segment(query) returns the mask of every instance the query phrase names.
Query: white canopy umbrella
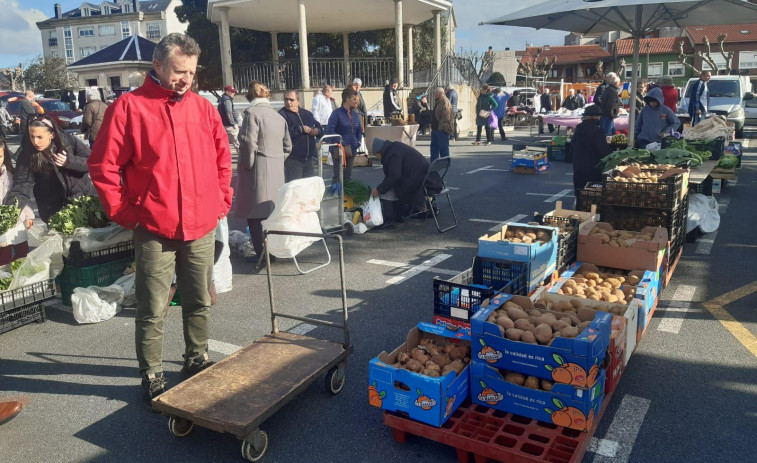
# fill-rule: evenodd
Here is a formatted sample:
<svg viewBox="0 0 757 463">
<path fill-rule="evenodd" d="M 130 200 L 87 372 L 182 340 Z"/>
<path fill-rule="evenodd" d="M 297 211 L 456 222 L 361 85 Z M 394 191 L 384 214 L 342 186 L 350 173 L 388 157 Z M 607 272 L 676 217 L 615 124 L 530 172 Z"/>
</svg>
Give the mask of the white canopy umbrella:
<svg viewBox="0 0 757 463">
<path fill-rule="evenodd" d="M 739 24 L 757 21 L 757 2 L 753 0 L 663 0 L 658 1 L 626 0 L 552 0 L 528 6 L 500 18 L 482 22 L 481 25 L 488 24 L 528 27 L 539 29 L 552 29 L 586 34 L 600 32 L 622 31 L 632 34 L 634 42 L 631 95 L 635 95 L 638 79 L 635 71 L 639 61 L 640 38 L 664 26 L 681 27 L 696 25 Z M 633 145 L 636 107 L 632 96 L 630 107 L 629 134 L 629 145 Z"/>
</svg>

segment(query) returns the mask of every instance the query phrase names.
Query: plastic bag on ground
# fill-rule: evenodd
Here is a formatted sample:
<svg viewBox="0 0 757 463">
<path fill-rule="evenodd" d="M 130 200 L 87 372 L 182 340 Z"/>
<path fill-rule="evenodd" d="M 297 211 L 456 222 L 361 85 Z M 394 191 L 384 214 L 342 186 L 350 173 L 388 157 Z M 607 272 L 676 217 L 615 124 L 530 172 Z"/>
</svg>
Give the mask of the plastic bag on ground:
<svg viewBox="0 0 757 463">
<path fill-rule="evenodd" d="M 132 230 L 127 229 L 117 224 L 112 224 L 106 227 L 96 228 L 77 228 L 71 236 L 69 241 L 79 241 L 82 251 L 87 252 L 91 252 L 103 249 L 116 244 L 132 240 L 133 234 Z"/>
<path fill-rule="evenodd" d="M 263 230 L 271 230 L 313 233 L 322 234 L 318 212 L 325 190 L 325 185 L 321 177 L 308 177 L 287 183 L 279 189 L 274 211 L 263 223 Z M 277 258 L 290 258 L 294 257 L 319 238 L 277 235 L 269 235 L 268 240 L 268 251 Z"/>
<path fill-rule="evenodd" d="M 380 199 L 372 196 L 369 200 L 366 207 L 364 209 L 364 222 L 367 227 L 371 228 L 382 225 L 384 222 L 381 207 Z"/>
<path fill-rule="evenodd" d="M 121 287 L 124 291 L 124 297 L 122 303 L 123 307 L 135 307 L 136 305 L 135 277 L 135 272 L 131 273 L 123 276 L 116 280 L 111 286 L 117 286 Z"/>
<path fill-rule="evenodd" d="M 213 278 L 215 289 L 217 294 L 228 292 L 232 290 L 232 282 L 233 272 L 230 257 L 231 253 L 229 245 L 229 230 L 227 218 L 225 217 L 219 221 L 216 231 L 215 241 L 223 243 L 223 248 L 217 260 L 214 265 L 213 272 Z"/>
<path fill-rule="evenodd" d="M 102 287 L 91 286 L 87 288 L 75 288 L 71 298 L 74 317 L 78 323 L 82 324 L 89 323 L 96 323 L 108 320 L 121 311 L 120 303 L 124 300 L 124 290 L 119 286 L 112 285 L 107 287 Z"/>
<path fill-rule="evenodd" d="M 250 245 L 250 238 L 249 234 L 238 230 L 233 230 L 228 232 L 228 244 L 230 248 L 230 251 L 236 254 L 244 256 L 244 251 L 245 245 Z"/>
<path fill-rule="evenodd" d="M 719 207 L 715 198 L 710 196 L 706 196 L 702 194 L 691 194 L 689 200 L 689 204 L 686 228 L 687 234 L 698 226 L 703 233 L 710 233 L 716 231 L 719 227 L 720 220 L 719 211 Z"/>
</svg>

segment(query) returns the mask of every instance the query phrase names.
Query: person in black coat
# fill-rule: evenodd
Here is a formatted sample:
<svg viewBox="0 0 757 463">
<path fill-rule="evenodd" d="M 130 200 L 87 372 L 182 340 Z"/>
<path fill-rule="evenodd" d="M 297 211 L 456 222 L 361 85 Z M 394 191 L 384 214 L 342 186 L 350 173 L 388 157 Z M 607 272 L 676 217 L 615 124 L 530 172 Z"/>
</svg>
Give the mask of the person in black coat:
<svg viewBox="0 0 757 463">
<path fill-rule="evenodd" d="M 576 126 L 571 142 L 573 153 L 573 180 L 576 199 L 580 191 L 588 182 L 602 182 L 602 171 L 596 166 L 602 158 L 610 154 L 611 150 L 603 130 L 599 125 L 599 121 L 602 114 L 601 110 L 596 104 L 585 107 L 583 121 Z"/>
<path fill-rule="evenodd" d="M 619 77 L 615 76 L 610 81 L 602 94 L 601 101 L 602 117 L 600 121 L 602 128 L 607 136 L 611 136 L 615 134 L 615 129 L 614 120 L 618 115 L 621 104 L 619 94 L 620 96 L 620 81 Z"/>
<path fill-rule="evenodd" d="M 384 89 L 383 98 L 383 103 L 384 117 L 386 121 L 390 120 L 392 114 L 401 112 L 402 108 L 398 98 L 397 91 L 399 83 L 398 79 L 394 78 Z"/>
<path fill-rule="evenodd" d="M 295 180 L 314 176 L 314 160 L 317 156 L 315 139 L 322 134 L 323 128 L 311 112 L 299 106 L 299 93 L 295 90 L 290 90 L 285 95 L 285 106 L 279 110 L 279 114 L 286 120 L 292 143 L 292 151 L 286 159 L 284 164 L 285 170 L 285 179 L 287 183 Z"/>
<path fill-rule="evenodd" d="M 547 113 L 552 111 L 552 98 L 550 92 L 548 88 L 544 88 L 544 90 L 540 97 L 540 112 Z M 539 120 L 538 133 L 543 135 L 544 131 L 543 124 L 543 120 L 540 116 Z M 553 124 L 548 124 L 549 133 L 553 133 L 555 129 Z"/>
<path fill-rule="evenodd" d="M 38 209 L 40 218 L 47 224 L 49 218 L 70 202 L 72 198 L 88 195 L 97 196 L 88 171 L 87 160 L 90 155 L 90 148 L 81 140 L 61 131 L 53 119 L 45 115 L 38 115 L 30 118 L 17 162 L 14 183 L 4 202 L 11 205 L 16 198 L 19 202 L 19 208 L 23 209 L 29 203 L 33 193 Z"/>
</svg>

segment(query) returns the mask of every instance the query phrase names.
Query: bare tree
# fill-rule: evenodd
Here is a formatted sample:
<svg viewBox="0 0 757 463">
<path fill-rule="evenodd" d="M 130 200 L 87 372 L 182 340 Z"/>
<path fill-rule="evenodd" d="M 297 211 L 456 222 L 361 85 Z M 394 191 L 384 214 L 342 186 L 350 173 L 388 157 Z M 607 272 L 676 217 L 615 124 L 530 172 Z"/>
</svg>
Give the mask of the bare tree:
<svg viewBox="0 0 757 463">
<path fill-rule="evenodd" d="M 687 62 L 688 56 L 684 52 L 684 43 L 686 43 L 682 40 L 678 43 L 679 49 L 678 61 L 686 67 L 690 69 L 696 74 L 701 74 L 701 70 L 698 69 L 691 64 Z"/>
<path fill-rule="evenodd" d="M 697 52 L 697 54 L 703 61 L 707 63 L 714 74 L 717 74 L 719 69 L 717 65 L 711 56 L 711 45 L 708 38 L 705 36 L 703 39 L 703 44 L 705 48 L 705 53 Z"/>
<path fill-rule="evenodd" d="M 5 68 L 0 71 L 9 81 L 10 83 L 10 89 L 16 91 L 25 91 L 24 72 L 23 68 L 20 63 L 18 67 L 14 67 Z"/>
<path fill-rule="evenodd" d="M 541 62 L 539 62 L 544 50 L 543 48 L 537 48 L 535 56 L 531 59 L 526 56 L 516 59 L 519 65 L 517 73 L 530 77 L 541 77 L 548 76 L 554 66 L 557 62 L 557 57 L 553 56 L 551 60 L 545 56 Z"/>
<path fill-rule="evenodd" d="M 721 34 L 717 39 L 719 46 L 721 54 L 724 58 L 726 63 L 726 74 L 729 75 L 732 70 L 732 64 L 734 55 L 733 51 L 726 52 L 724 49 L 724 43 L 727 37 L 727 34 Z"/>
</svg>

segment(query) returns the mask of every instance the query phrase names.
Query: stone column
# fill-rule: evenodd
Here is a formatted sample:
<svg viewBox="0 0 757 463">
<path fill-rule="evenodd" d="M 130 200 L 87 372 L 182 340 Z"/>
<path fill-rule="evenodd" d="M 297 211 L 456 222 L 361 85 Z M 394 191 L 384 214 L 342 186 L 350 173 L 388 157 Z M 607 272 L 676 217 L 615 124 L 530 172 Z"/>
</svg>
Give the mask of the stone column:
<svg viewBox="0 0 757 463">
<path fill-rule="evenodd" d="M 271 36 L 272 44 L 272 56 L 273 76 L 275 85 L 277 90 L 283 90 L 281 81 L 280 76 L 278 48 L 278 32 L 270 32 Z"/>
<path fill-rule="evenodd" d="M 221 24 L 219 25 L 219 34 L 221 53 L 222 77 L 224 86 L 229 85 L 233 85 L 233 79 L 231 54 L 230 45 L 229 22 L 228 17 L 228 8 L 218 8 L 221 19 Z"/>
<path fill-rule="evenodd" d="M 404 49 L 403 38 L 402 0 L 395 0 L 395 30 L 396 46 L 397 76 L 401 88 L 404 84 L 404 60 L 403 53 Z"/>
<path fill-rule="evenodd" d="M 435 43 L 435 60 L 437 69 L 442 65 L 441 44 L 441 11 L 436 9 L 433 13 L 434 17 Z"/>
<path fill-rule="evenodd" d="M 413 40 L 413 26 L 408 24 L 407 29 L 407 50 L 408 72 L 408 79 L 407 86 L 412 90 L 414 86 L 414 79 L 413 75 L 414 65 L 413 57 L 414 53 Z"/>
<path fill-rule="evenodd" d="M 345 87 L 351 83 L 350 75 L 351 75 L 349 52 L 349 32 L 343 32 L 343 38 L 344 60 L 344 71 Z"/>
<path fill-rule="evenodd" d="M 307 34 L 306 15 L 305 0 L 298 0 L 299 39 L 302 87 L 304 91 L 310 89 L 309 63 L 308 52 Z"/>
</svg>

